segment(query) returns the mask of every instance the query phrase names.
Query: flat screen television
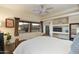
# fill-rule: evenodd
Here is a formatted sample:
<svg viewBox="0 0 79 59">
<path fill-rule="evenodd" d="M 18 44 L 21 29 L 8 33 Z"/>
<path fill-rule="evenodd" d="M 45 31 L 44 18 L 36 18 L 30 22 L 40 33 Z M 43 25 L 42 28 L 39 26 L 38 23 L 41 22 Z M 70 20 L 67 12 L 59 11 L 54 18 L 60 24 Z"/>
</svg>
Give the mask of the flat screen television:
<svg viewBox="0 0 79 59">
<path fill-rule="evenodd" d="M 4 40 L 3 35 L 5 34 L 1 33 L 0 34 L 0 54 L 3 54 L 4 52 Z"/>
<path fill-rule="evenodd" d="M 54 28 L 53 26 L 53 31 L 56 32 L 62 32 L 62 27 L 59 27 L 55 26 Z"/>
</svg>

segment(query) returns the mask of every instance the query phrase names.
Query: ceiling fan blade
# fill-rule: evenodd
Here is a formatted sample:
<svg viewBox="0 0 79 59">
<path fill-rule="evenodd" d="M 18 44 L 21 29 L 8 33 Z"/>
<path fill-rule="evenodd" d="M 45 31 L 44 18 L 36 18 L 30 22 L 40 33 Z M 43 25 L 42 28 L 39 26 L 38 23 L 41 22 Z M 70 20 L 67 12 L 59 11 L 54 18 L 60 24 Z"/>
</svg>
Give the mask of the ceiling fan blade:
<svg viewBox="0 0 79 59">
<path fill-rule="evenodd" d="M 48 8 L 46 8 L 46 10 L 50 10 L 54 8 L 52 7 Z"/>
</svg>

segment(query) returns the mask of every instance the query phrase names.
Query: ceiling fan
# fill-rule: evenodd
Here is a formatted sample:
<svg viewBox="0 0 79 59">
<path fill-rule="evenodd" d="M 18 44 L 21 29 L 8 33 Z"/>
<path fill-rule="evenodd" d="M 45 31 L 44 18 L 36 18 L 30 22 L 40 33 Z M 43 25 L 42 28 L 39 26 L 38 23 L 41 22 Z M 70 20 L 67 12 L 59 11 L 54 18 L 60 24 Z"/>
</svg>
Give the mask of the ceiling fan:
<svg viewBox="0 0 79 59">
<path fill-rule="evenodd" d="M 50 13 L 48 12 L 54 8 L 52 7 L 46 7 L 46 5 L 39 5 L 39 7 L 35 9 L 34 8 L 34 12 L 40 15 L 44 15 Z"/>
</svg>

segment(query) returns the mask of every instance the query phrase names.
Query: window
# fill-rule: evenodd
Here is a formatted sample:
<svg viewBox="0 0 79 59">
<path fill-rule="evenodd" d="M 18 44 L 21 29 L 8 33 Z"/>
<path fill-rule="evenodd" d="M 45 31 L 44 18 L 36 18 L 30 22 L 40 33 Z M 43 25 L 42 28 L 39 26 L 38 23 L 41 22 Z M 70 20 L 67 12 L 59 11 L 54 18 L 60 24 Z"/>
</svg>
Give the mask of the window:
<svg viewBox="0 0 79 59">
<path fill-rule="evenodd" d="M 19 22 L 19 27 L 18 31 L 19 29 L 19 33 L 24 33 L 29 31 L 29 23 L 25 22 Z"/>
<path fill-rule="evenodd" d="M 33 32 L 41 32 L 41 25 L 42 24 L 33 22 L 27 21 L 20 21 L 19 23 L 18 32 L 20 33 Z"/>
<path fill-rule="evenodd" d="M 40 26 L 40 24 L 34 23 L 32 23 L 32 32 L 40 32 L 41 31 Z"/>
</svg>

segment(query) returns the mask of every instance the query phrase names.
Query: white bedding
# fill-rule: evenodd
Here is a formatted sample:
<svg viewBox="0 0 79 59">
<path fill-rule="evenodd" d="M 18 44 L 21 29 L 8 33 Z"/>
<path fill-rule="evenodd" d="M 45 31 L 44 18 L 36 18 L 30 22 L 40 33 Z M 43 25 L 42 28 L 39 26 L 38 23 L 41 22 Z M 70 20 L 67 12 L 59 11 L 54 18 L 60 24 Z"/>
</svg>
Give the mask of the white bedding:
<svg viewBox="0 0 79 59">
<path fill-rule="evenodd" d="M 15 49 L 13 53 L 16 54 L 62 54 L 69 53 L 70 47 L 72 43 L 72 42 L 68 40 L 64 40 L 52 37 L 44 36 L 40 36 L 23 42 Z"/>
</svg>

